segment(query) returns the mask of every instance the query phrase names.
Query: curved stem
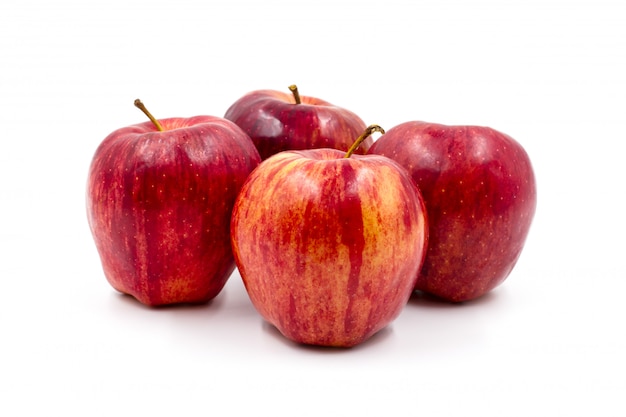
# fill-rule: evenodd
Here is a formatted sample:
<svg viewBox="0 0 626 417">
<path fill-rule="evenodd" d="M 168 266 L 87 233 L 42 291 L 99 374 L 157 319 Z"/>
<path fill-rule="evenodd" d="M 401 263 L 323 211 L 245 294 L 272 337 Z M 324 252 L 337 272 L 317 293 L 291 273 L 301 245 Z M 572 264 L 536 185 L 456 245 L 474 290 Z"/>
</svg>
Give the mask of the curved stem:
<svg viewBox="0 0 626 417">
<path fill-rule="evenodd" d="M 289 89 L 292 93 L 296 104 L 301 104 L 301 98 L 299 94 L 297 86 L 294 84 L 288 87 Z"/>
<path fill-rule="evenodd" d="M 385 132 L 383 128 L 378 125 L 374 124 L 367 127 L 363 133 L 359 136 L 350 148 L 345 154 L 344 158 L 348 158 L 352 155 L 365 139 L 375 132 L 380 132 L 378 133 L 384 134 Z"/>
<path fill-rule="evenodd" d="M 162 131 L 164 130 L 162 126 L 159 122 L 147 109 L 140 99 L 136 99 L 133 104 L 138 108 L 150 119 L 157 129 L 158 131 Z"/>
</svg>

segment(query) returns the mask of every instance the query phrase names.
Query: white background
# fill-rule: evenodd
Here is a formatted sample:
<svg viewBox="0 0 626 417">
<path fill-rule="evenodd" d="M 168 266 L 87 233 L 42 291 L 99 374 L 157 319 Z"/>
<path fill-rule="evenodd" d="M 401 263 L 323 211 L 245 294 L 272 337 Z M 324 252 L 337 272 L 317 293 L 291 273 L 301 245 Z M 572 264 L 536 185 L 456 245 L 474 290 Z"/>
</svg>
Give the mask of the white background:
<svg viewBox="0 0 626 417">
<path fill-rule="evenodd" d="M 77 416 L 174 415 L 341 415 L 624 416 L 626 384 L 624 166 L 626 103 L 626 10 L 622 0 L 418 1 L 205 1 L 154 2 L 3 0 L 0 13 L 0 416 L 68 415 Z M 198 307 L 151 309 L 116 293 L 106 282 L 87 226 L 84 201 L 87 168 L 98 144 L 111 130 L 146 120 L 132 102 L 140 97 L 157 117 L 222 115 L 230 104 L 248 91 L 262 88 L 283 89 L 296 82 L 302 94 L 316 96 L 357 112 L 365 121 L 388 128 L 408 120 L 487 125 L 514 136 L 529 152 L 536 171 L 539 193 L 537 214 L 523 255 L 507 281 L 487 297 L 460 306 L 413 300 L 393 324 L 368 342 L 349 350 L 314 349 L 293 345 L 263 322 L 251 305 L 236 272 L 213 303 Z"/>
</svg>

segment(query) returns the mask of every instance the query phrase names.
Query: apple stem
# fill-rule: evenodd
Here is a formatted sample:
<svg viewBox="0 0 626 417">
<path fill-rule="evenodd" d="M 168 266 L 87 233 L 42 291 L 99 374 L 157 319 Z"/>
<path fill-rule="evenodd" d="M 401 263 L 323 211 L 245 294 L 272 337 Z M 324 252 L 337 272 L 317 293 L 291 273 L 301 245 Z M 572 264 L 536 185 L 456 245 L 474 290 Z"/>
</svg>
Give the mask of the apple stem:
<svg viewBox="0 0 626 417">
<path fill-rule="evenodd" d="M 150 119 L 157 129 L 158 131 L 162 131 L 164 130 L 162 126 L 159 122 L 147 109 L 140 99 L 136 99 L 133 104 L 138 108 Z"/>
<path fill-rule="evenodd" d="M 348 158 L 352 155 L 365 139 L 375 132 L 378 132 L 382 134 L 386 134 L 385 133 L 384 129 L 378 125 L 375 124 L 368 126 L 365 130 L 356 140 L 346 153 L 344 158 Z"/>
<path fill-rule="evenodd" d="M 296 104 L 301 104 L 301 98 L 299 94 L 297 86 L 294 84 L 288 87 L 289 89 L 292 93 Z"/>
</svg>

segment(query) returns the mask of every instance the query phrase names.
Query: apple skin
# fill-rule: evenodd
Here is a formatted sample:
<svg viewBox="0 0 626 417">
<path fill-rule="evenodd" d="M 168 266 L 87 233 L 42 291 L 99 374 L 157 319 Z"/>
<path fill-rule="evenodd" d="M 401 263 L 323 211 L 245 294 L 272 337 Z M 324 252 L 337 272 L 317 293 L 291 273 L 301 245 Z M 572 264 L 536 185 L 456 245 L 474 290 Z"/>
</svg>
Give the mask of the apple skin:
<svg viewBox="0 0 626 417">
<path fill-rule="evenodd" d="M 301 104 L 296 104 L 293 94 L 274 90 L 258 90 L 246 94 L 230 106 L 224 117 L 240 126 L 251 138 L 258 150 L 263 160 L 279 152 L 287 150 L 303 150 L 321 148 L 330 148 L 347 151 L 356 139 L 365 129 L 366 125 L 355 113 L 317 98 L 301 95 Z M 373 142 L 373 138 L 369 137 L 355 153 L 364 155 Z"/>
<path fill-rule="evenodd" d="M 475 299 L 492 290 L 507 278 L 519 258 L 529 231 L 536 207 L 536 188 L 535 177 L 529 157 L 521 145 L 509 136 L 487 127 L 471 126 L 448 126 L 417 121 L 410 121 L 391 128 L 370 148 L 369 153 L 387 156 L 406 168 L 420 189 L 428 211 L 429 227 L 429 244 L 425 261 L 416 285 L 416 289 L 451 302 L 460 302 Z"/>
<path fill-rule="evenodd" d="M 304 151 L 285 151 L 265 160 L 249 177 L 235 203 L 231 227 L 231 237 L 236 263 L 251 301 L 262 317 L 277 328 L 287 338 L 300 344 L 341 347 L 351 347 L 365 341 L 396 318 L 411 296 L 427 243 L 427 223 L 424 205 L 419 191 L 404 169 L 386 157 L 353 155 L 344 159 L 344 152 L 332 149 L 316 149 Z"/>
<path fill-rule="evenodd" d="M 160 120 L 165 131 L 159 132 L 151 121 L 119 129 L 108 135 L 96 150 L 89 169 L 87 191 L 87 218 L 107 280 L 116 290 L 131 295 L 144 304 L 151 306 L 184 303 L 201 303 L 209 301 L 220 292 L 234 268 L 229 229 L 231 212 L 236 197 L 247 176 L 260 162 L 260 157 L 248 136 L 232 122 L 213 116 L 199 116 L 190 118 L 173 118 Z"/>
</svg>

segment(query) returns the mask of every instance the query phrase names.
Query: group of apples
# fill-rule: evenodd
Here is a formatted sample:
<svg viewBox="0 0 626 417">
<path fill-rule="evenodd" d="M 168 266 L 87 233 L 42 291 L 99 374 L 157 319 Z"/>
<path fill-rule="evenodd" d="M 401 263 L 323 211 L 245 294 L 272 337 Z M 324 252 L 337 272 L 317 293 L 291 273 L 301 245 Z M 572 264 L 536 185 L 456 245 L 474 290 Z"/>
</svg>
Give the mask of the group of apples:
<svg viewBox="0 0 626 417">
<path fill-rule="evenodd" d="M 252 303 L 261 316 L 294 342 L 316 345 L 350 347 L 363 342 L 394 320 L 414 292 L 424 292 L 446 302 L 460 302 L 479 298 L 506 279 L 521 254 L 536 208 L 536 189 L 534 173 L 527 153 L 514 139 L 489 127 L 455 126 L 409 121 L 385 131 L 377 125 L 367 126 L 355 113 L 314 97 L 300 96 L 295 86 L 290 86 L 291 93 L 271 90 L 252 91 L 235 102 L 222 117 L 202 116 L 156 120 L 138 99 L 135 103 L 151 120 L 117 130 L 106 137 L 95 152 L 88 175 L 87 198 L 88 220 L 107 280 L 117 290 L 151 306 L 206 302 L 218 295 L 236 266 Z"/>
</svg>

